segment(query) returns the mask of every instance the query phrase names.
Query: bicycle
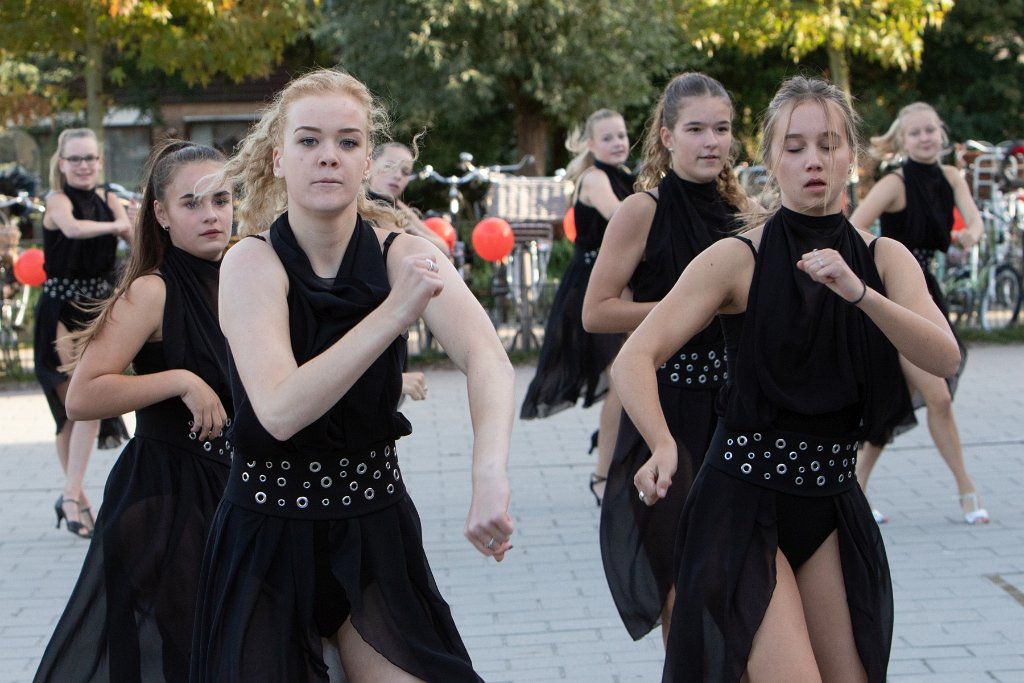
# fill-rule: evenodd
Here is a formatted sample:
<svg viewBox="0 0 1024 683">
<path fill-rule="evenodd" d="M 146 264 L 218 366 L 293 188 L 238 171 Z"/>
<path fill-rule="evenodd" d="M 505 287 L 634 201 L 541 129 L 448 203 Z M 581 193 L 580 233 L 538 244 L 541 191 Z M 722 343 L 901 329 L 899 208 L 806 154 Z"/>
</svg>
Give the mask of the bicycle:
<svg viewBox="0 0 1024 683">
<path fill-rule="evenodd" d="M 43 212 L 46 208 L 26 192 L 20 192 L 13 197 L 0 194 L 0 287 L 2 294 L 0 305 L 0 375 L 17 375 L 22 370 L 20 337 L 25 327 L 25 319 L 29 306 L 31 287 L 18 281 L 14 272 L 21 235 L 21 230 L 14 209 L 23 215 L 33 212 Z"/>
<path fill-rule="evenodd" d="M 941 280 L 944 284 L 951 321 L 958 326 L 967 325 L 976 320 L 980 327 L 987 331 L 1007 328 L 1018 320 L 1022 304 L 1022 277 L 1019 267 L 1014 262 L 1021 236 L 1020 189 L 1024 187 L 1024 181 L 1018 175 L 1019 166 L 1014 156 L 1008 153 L 1012 143 L 996 145 L 970 140 L 965 147 L 979 152 L 969 168 L 972 191 L 983 221 L 984 229 L 982 241 L 967 252 L 951 247 L 945 259 Z"/>
<path fill-rule="evenodd" d="M 515 164 L 503 165 L 475 166 L 473 154 L 462 152 L 459 156 L 459 165 L 464 174 L 446 176 L 438 173 L 431 164 L 412 174 L 414 180 L 429 180 L 447 187 L 448 208 L 444 211 L 428 211 L 426 215 L 442 217 L 454 226 L 459 219 L 465 199 L 463 189 L 473 184 L 489 184 L 499 177 L 518 172 L 535 161 L 532 155 L 526 155 Z M 506 300 L 515 289 L 512 279 L 512 271 L 504 261 L 495 265 L 491 278 L 490 289 L 494 301 L 489 313 L 496 328 L 503 319 Z M 471 269 L 466 257 L 464 241 L 457 239 L 453 254 L 455 265 L 464 279 L 469 281 Z M 477 200 L 471 204 L 472 210 L 467 220 L 476 221 L 483 218 L 484 212 Z M 425 345 L 429 347 L 430 341 L 429 336 Z"/>
</svg>

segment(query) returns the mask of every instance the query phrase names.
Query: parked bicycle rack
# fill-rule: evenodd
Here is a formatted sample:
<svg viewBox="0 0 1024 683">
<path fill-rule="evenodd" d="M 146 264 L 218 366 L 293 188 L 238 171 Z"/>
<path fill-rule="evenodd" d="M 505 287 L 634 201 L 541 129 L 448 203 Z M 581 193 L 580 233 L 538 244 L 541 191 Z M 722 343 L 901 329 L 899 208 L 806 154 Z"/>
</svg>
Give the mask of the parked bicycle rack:
<svg viewBox="0 0 1024 683">
<path fill-rule="evenodd" d="M 546 275 L 547 258 L 553 234 L 553 225 L 561 221 L 567 209 L 573 185 L 561 176 L 547 177 L 495 176 L 492 181 L 486 200 L 487 213 L 508 220 L 514 234 L 515 240 L 510 260 L 511 288 L 518 310 L 517 330 L 507 349 L 531 350 L 540 347 L 533 329 L 536 307 Z"/>
</svg>

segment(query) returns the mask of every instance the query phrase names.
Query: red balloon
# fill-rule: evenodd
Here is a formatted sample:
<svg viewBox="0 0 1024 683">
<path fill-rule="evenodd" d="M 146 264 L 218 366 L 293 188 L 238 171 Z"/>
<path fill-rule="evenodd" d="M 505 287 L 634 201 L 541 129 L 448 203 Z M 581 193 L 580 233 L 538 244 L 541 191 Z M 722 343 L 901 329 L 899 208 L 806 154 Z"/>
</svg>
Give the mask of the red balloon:
<svg viewBox="0 0 1024 683">
<path fill-rule="evenodd" d="M 562 222 L 564 235 L 569 241 L 574 243 L 576 238 L 576 229 L 574 211 L 574 207 L 569 207 L 564 216 Z"/>
<path fill-rule="evenodd" d="M 456 232 L 453 226 L 446 220 L 440 217 L 432 216 L 423 220 L 423 223 L 433 232 L 445 241 L 448 246 L 449 250 L 454 249 L 456 238 Z"/>
<path fill-rule="evenodd" d="M 474 227 L 471 237 L 473 248 L 480 257 L 488 261 L 497 262 L 507 257 L 512 251 L 514 244 L 514 235 L 510 225 L 505 220 L 495 217 L 489 217 L 482 220 Z"/>
<path fill-rule="evenodd" d="M 953 212 L 954 220 L 952 228 L 952 232 L 956 232 L 965 228 L 965 223 L 962 216 L 959 211 L 955 206 Z"/>
<path fill-rule="evenodd" d="M 37 248 L 30 248 L 23 251 L 14 263 L 14 273 L 15 277 L 20 283 L 30 286 L 38 286 L 44 283 L 46 279 L 46 274 L 44 268 L 44 255 L 42 250 Z"/>
</svg>

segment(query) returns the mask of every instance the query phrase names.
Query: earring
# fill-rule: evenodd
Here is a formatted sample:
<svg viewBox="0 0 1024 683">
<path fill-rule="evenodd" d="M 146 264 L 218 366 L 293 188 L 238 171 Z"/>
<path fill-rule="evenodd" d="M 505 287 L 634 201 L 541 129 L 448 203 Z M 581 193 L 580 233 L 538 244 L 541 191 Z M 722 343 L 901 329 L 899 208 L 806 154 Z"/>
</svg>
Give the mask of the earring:
<svg viewBox="0 0 1024 683">
<path fill-rule="evenodd" d="M 169 225 L 163 225 L 161 226 L 165 231 L 169 232 Z"/>
</svg>

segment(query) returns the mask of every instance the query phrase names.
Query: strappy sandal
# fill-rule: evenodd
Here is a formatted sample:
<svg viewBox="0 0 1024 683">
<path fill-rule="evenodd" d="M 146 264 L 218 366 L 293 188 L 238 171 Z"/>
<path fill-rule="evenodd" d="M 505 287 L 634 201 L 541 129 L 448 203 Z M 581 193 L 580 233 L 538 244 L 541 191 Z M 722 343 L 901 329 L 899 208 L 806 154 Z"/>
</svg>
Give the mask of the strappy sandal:
<svg viewBox="0 0 1024 683">
<path fill-rule="evenodd" d="M 971 525 L 982 524 L 986 524 L 990 522 L 990 517 L 986 509 L 980 506 L 977 493 L 976 491 L 966 493 L 957 495 L 953 497 L 960 505 L 964 518 L 965 523 Z M 965 503 L 969 504 L 969 510 L 964 511 L 964 507 Z"/>
<path fill-rule="evenodd" d="M 89 539 L 92 537 L 92 531 L 84 524 L 79 520 L 70 520 L 64 510 L 65 504 L 73 504 L 79 506 L 79 501 L 72 499 L 65 499 L 62 495 L 55 505 L 55 509 L 57 517 L 56 528 L 60 528 L 60 522 L 64 519 L 67 530 L 78 538 Z M 79 508 L 79 515 L 81 516 L 83 508 Z"/>
</svg>

